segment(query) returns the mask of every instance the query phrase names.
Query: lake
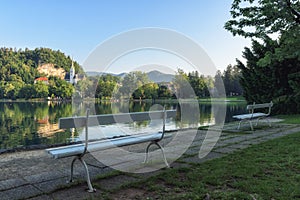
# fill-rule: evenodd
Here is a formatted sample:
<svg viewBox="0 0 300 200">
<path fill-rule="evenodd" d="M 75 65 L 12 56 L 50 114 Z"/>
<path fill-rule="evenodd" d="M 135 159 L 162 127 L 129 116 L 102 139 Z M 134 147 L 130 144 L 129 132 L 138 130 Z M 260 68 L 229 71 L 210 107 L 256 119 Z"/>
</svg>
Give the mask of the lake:
<svg viewBox="0 0 300 200">
<path fill-rule="evenodd" d="M 22 149 L 45 148 L 49 146 L 79 141 L 83 138 L 82 134 L 83 130 L 62 130 L 58 129 L 58 119 L 62 117 L 74 116 L 74 112 L 77 115 L 85 115 L 86 108 L 91 108 L 93 114 L 107 114 L 125 112 L 136 112 L 147 111 L 157 104 L 165 105 L 167 109 L 178 109 L 178 103 L 174 102 L 135 102 L 123 101 L 121 102 L 98 102 L 100 103 L 89 102 L 79 103 L 75 105 L 70 102 L 0 102 L 0 153 L 16 149 Z M 152 130 L 156 129 L 160 130 L 162 126 L 161 122 L 156 122 L 145 122 L 129 124 L 121 124 L 102 127 L 96 127 L 89 132 L 92 133 L 92 139 L 97 139 L 105 137 L 111 137 L 129 133 L 132 134 L 142 131 Z M 213 125 L 216 121 L 216 117 L 212 113 L 212 103 L 208 102 L 199 102 L 200 118 L 198 122 L 182 121 L 178 120 L 168 121 L 165 128 L 171 130 L 173 129 L 195 127 Z M 245 112 L 246 102 L 226 102 L 226 115 L 225 122 L 232 121 L 232 116 L 236 114 L 240 114 Z M 216 102 L 213 104 L 222 104 Z M 101 134 L 98 133 L 100 129 Z"/>
</svg>

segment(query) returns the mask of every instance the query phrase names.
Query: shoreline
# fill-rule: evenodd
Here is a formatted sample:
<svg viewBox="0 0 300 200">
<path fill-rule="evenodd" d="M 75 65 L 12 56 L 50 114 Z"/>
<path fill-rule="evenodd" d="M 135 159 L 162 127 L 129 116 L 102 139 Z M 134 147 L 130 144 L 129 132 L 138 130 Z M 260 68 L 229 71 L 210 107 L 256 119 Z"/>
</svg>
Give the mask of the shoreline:
<svg viewBox="0 0 300 200">
<path fill-rule="evenodd" d="M 79 101 L 86 102 L 90 102 L 92 101 L 96 103 L 107 102 L 161 102 L 178 103 L 179 101 L 186 102 L 198 100 L 196 101 L 201 102 L 246 102 L 246 100 L 239 96 L 238 98 L 233 97 L 223 98 L 207 98 L 187 99 L 140 99 L 142 100 L 136 99 L 104 99 L 90 98 L 86 98 Z M 15 100 L 9 99 L 0 99 L 0 102 L 27 102 L 33 103 L 38 102 L 72 102 L 72 99 L 48 99 L 39 98 L 35 99 L 13 99 Z"/>
</svg>

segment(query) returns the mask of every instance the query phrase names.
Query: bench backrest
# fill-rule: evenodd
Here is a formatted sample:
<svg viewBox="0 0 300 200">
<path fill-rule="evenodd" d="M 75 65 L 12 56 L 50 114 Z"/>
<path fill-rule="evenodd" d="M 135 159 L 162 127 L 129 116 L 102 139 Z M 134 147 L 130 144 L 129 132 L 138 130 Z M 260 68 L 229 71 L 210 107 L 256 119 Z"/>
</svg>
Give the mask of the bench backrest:
<svg viewBox="0 0 300 200">
<path fill-rule="evenodd" d="M 88 126 L 92 126 L 105 125 L 117 123 L 126 123 L 142 121 L 146 121 L 154 119 L 159 119 L 172 118 L 176 116 L 176 110 L 165 110 L 160 111 L 139 112 L 127 113 L 112 114 L 94 115 L 80 116 L 60 118 L 59 121 L 59 129 L 78 128 Z"/>
<path fill-rule="evenodd" d="M 76 128 L 85 127 L 85 146 L 84 150 L 82 154 L 83 156 L 87 151 L 89 138 L 88 133 L 88 127 L 91 126 L 105 125 L 117 123 L 127 123 L 141 121 L 145 121 L 155 119 L 162 119 L 163 123 L 161 139 L 164 137 L 165 129 L 165 124 L 166 118 L 172 118 L 176 116 L 176 110 L 165 110 L 165 109 L 160 111 L 138 112 L 129 113 L 111 114 L 97 115 L 93 115 L 89 116 L 89 110 L 87 110 L 86 116 L 72 117 L 60 118 L 59 121 L 59 128 L 61 129 Z"/>
<path fill-rule="evenodd" d="M 264 108 L 268 108 L 268 113 L 266 114 L 270 115 L 271 111 L 271 107 L 273 106 L 272 100 L 270 103 L 257 104 L 254 102 L 253 104 L 247 105 L 247 111 L 248 109 L 250 113 L 254 113 L 254 110 L 257 109 Z"/>
</svg>

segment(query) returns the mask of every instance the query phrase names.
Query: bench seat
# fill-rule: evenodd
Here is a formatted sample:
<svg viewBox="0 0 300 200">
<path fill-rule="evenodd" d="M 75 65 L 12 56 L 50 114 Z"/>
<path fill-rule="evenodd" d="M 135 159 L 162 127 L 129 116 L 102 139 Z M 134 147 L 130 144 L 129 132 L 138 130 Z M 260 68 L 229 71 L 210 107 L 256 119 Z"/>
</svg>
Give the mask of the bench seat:
<svg viewBox="0 0 300 200">
<path fill-rule="evenodd" d="M 129 136 L 121 137 L 110 139 L 106 139 L 98 141 L 90 142 L 89 143 L 87 150 L 88 152 L 92 152 L 102 150 L 118 147 L 136 144 L 146 142 L 158 140 L 160 140 L 162 136 L 162 132 L 157 132 L 159 133 L 153 133 L 149 134 L 149 133 L 135 135 Z M 46 150 L 53 158 L 57 159 L 66 157 L 70 157 L 75 155 L 79 155 L 83 153 L 85 148 L 85 144 L 73 144 L 75 145 L 71 145 L 60 147 L 48 149 Z M 166 138 L 166 134 L 164 138 Z"/>
<path fill-rule="evenodd" d="M 233 118 L 241 120 L 248 119 L 252 119 L 261 117 L 265 117 L 269 115 L 265 113 L 254 113 L 252 114 L 245 114 L 237 115 L 233 116 Z"/>
</svg>

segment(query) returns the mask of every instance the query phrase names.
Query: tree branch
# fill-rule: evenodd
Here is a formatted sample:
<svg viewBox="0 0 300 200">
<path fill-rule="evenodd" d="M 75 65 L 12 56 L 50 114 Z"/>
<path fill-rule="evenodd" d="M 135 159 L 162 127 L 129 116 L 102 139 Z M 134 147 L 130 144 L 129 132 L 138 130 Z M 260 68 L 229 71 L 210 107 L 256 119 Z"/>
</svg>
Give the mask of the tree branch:
<svg viewBox="0 0 300 200">
<path fill-rule="evenodd" d="M 286 3 L 288 8 L 294 16 L 294 18 L 296 22 L 296 23 L 300 24 L 300 13 L 292 7 L 292 4 L 290 0 L 285 0 Z"/>
</svg>

